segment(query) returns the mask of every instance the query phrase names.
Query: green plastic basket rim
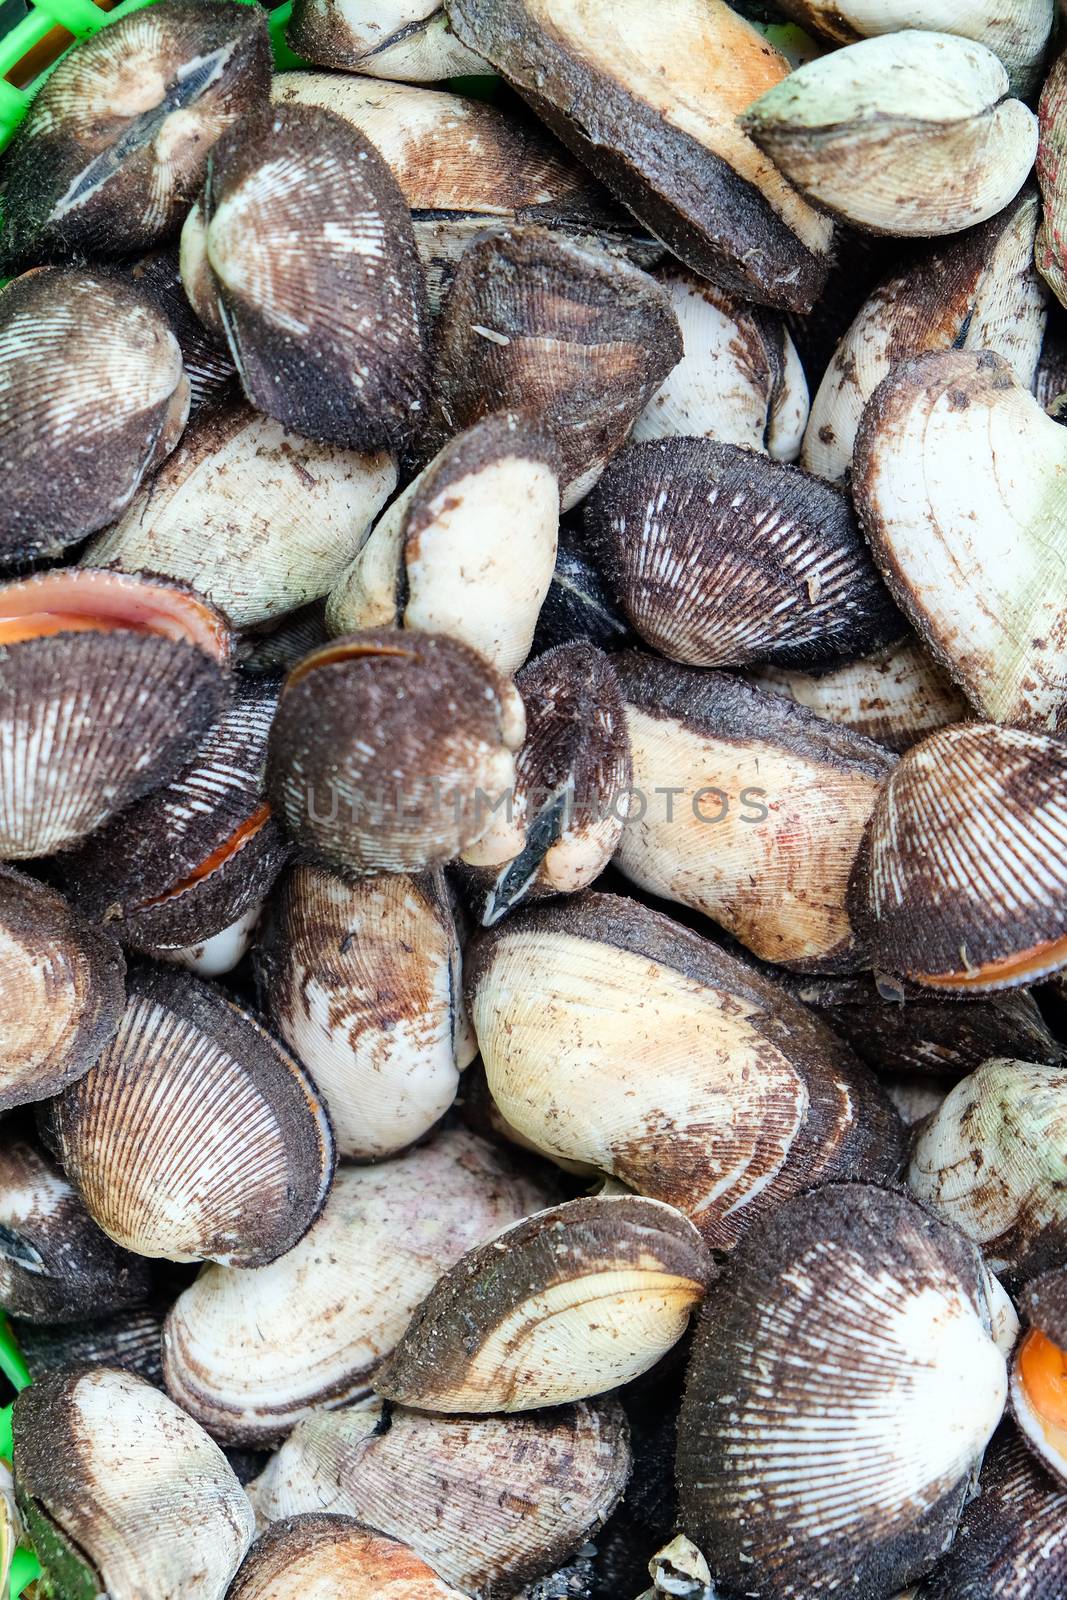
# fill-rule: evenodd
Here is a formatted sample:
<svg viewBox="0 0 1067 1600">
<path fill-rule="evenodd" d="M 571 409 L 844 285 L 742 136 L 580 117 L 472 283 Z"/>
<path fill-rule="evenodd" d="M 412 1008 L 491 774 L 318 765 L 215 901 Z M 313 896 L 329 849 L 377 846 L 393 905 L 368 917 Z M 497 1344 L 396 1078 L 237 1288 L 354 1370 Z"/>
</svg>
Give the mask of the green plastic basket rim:
<svg viewBox="0 0 1067 1600">
<path fill-rule="evenodd" d="M 28 1368 L 6 1315 L 0 1312 L 0 1372 L 18 1392 L 32 1382 Z M 27 1586 L 40 1576 L 41 1568 L 36 1555 L 31 1549 L 19 1546 L 13 1554 L 9 1578 L 9 1600 L 18 1600 Z M 8 1406 L 0 1409 L 0 1456 L 10 1463 L 12 1452 L 12 1406 Z"/>
</svg>

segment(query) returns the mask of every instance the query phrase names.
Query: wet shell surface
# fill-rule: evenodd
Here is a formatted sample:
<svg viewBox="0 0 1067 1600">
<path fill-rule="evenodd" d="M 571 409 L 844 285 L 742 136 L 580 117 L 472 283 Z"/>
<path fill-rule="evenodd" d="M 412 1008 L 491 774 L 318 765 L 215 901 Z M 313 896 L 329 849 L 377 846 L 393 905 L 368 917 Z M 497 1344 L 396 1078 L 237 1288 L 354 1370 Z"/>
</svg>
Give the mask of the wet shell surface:
<svg viewBox="0 0 1067 1600">
<path fill-rule="evenodd" d="M 300 435 L 365 451 L 404 446 L 426 425 L 427 360 L 424 339 L 424 288 L 407 207 L 391 173 L 372 145 L 334 114 L 310 105 L 275 105 L 244 118 L 213 150 L 200 211 L 191 214 L 183 235 L 182 274 L 194 309 L 221 323 L 246 396 L 257 408 Z"/>
<path fill-rule="evenodd" d="M 0 254 L 8 262 L 32 263 L 60 254 L 121 254 L 143 249 L 176 232 L 184 212 L 202 182 L 210 148 L 224 130 L 267 99 L 271 68 L 270 45 L 265 19 L 254 9 L 238 12 L 215 0 L 163 0 L 162 9 L 122 17 L 117 24 L 75 45 L 51 75 L 16 134 L 0 170 L 5 188 L 5 223 L 0 238 Z M 98 333 L 105 319 L 93 322 Z"/>
<path fill-rule="evenodd" d="M 217 1445 L 165 1395 L 139 1377 L 113 1369 L 72 1367 L 44 1374 L 20 1395 L 16 1405 L 14 1469 L 17 1494 L 32 1540 L 50 1581 L 59 1593 L 81 1596 L 103 1593 L 121 1600 L 221 1600 L 252 1538 L 255 1522 L 245 1494 Z"/>
<path fill-rule="evenodd" d="M 1067 750 L 1060 740 L 985 723 L 958 724 L 932 735 L 903 756 L 874 807 L 869 832 L 855 870 L 850 899 L 853 918 L 868 943 L 875 967 L 935 988 L 965 992 L 988 991 L 1032 982 L 1067 963 L 1067 882 L 1064 853 L 1067 836 Z"/>
<path fill-rule="evenodd" d="M 447 1581 L 478 1600 L 513 1594 L 524 1583 L 554 1569 L 601 1528 L 622 1494 L 631 1466 L 626 1419 L 616 1402 L 603 1400 L 527 1417 L 437 1417 L 373 1406 L 315 1417 L 299 1425 L 249 1490 L 259 1518 L 272 1521 L 307 1510 L 340 1512 L 407 1544 Z"/>
<path fill-rule="evenodd" d="M 37 1326 L 29 1322 L 15 1321 L 14 1331 L 31 1376 L 71 1365 L 97 1365 L 120 1368 L 133 1373 L 162 1388 L 161 1316 L 158 1311 L 144 1309 L 123 1312 L 115 1316 L 79 1325 Z"/>
<path fill-rule="evenodd" d="M 222 615 L 184 586 L 98 571 L 57 569 L 0 587 L 0 858 L 36 858 L 70 847 L 175 772 L 220 711 L 226 695 L 231 638 Z"/>
<path fill-rule="evenodd" d="M 288 33 L 293 49 L 307 60 L 328 67 L 363 73 L 373 78 L 434 82 L 456 76 L 484 74 L 487 70 L 484 60 L 462 44 L 450 27 L 445 7 L 436 0 L 387 0 L 383 3 L 344 3 L 340 0 L 296 0 Z"/>
<path fill-rule="evenodd" d="M 720 0 L 667 0 L 652 12 L 639 0 L 597 6 L 561 0 L 452 0 L 449 13 L 459 38 L 484 55 L 518 89 L 542 118 L 689 268 L 747 300 L 807 310 L 821 289 L 827 270 L 832 232 L 829 222 L 808 205 L 740 129 L 737 118 L 750 103 L 788 74 L 788 63 L 761 34 Z"/>
<path fill-rule="evenodd" d="M 870 963 L 846 904 L 851 871 L 881 789 L 895 762 L 890 753 L 865 738 L 724 674 L 701 672 L 634 652 L 616 658 L 631 742 L 635 788 L 645 801 L 629 809 L 616 862 L 639 887 L 709 915 L 758 957 L 806 971 L 853 971 Z"/>
<path fill-rule="evenodd" d="M 70 268 L 50 268 L 23 275 L 0 292 L 0 566 L 42 556 L 54 556 L 121 514 L 146 474 L 174 448 L 189 412 L 190 392 L 177 340 L 147 295 L 115 275 Z"/>
<path fill-rule="evenodd" d="M 252 1547 L 227 1594 L 227 1600 L 333 1600 L 341 1593 L 349 1600 L 465 1600 L 461 1593 L 449 1586 L 407 1546 L 366 1529 L 349 1517 L 324 1514 L 307 1514 L 274 1523 Z"/>
<path fill-rule="evenodd" d="M 427 468 L 381 518 L 330 594 L 326 614 L 327 626 L 334 635 L 392 626 L 446 634 L 471 646 L 503 674 L 513 673 L 528 657 L 537 621 L 555 566 L 559 512 L 558 457 L 551 439 L 531 423 L 506 413 L 491 416 L 451 440 Z"/>
<path fill-rule="evenodd" d="M 708 1252 L 693 1224 L 668 1205 L 631 1195 L 574 1200 L 526 1218 L 468 1254 L 446 1273 L 416 1310 L 397 1347 L 374 1376 L 375 1392 L 393 1402 L 438 1413 L 518 1412 L 575 1401 L 625 1385 L 655 1364 L 681 1338 L 713 1272 Z"/>
<path fill-rule="evenodd" d="M 1029 1281 L 1019 1295 L 1020 1305 L 1030 1326 L 1015 1353 L 1011 1371 L 1010 1392 L 1012 1412 L 1022 1434 L 1044 1468 L 1063 1483 L 1067 1483 L 1067 1406 L 1064 1402 L 1064 1378 L 1067 1365 L 1067 1269 L 1060 1266 Z"/>
<path fill-rule="evenodd" d="M 329 1123 L 312 1086 L 299 1067 L 251 1017 L 223 995 L 186 974 L 169 968 L 146 970 L 128 977 L 129 1000 L 117 1034 L 92 1069 L 53 1103 L 54 1133 L 63 1164 L 93 1217 L 112 1238 L 141 1254 L 185 1262 L 206 1258 L 247 1266 L 263 1265 L 293 1247 L 320 1212 L 331 1181 L 334 1153 Z"/>
<path fill-rule="evenodd" d="M 850 1585 L 857 1594 L 887 1596 L 925 1571 L 951 1538 L 987 1441 L 1000 1419 L 1008 1389 L 1003 1356 L 992 1339 L 985 1273 L 977 1250 L 901 1194 L 847 1183 L 794 1198 L 742 1246 L 711 1295 L 694 1344 L 679 1427 L 678 1464 L 681 1520 L 728 1592 L 778 1600 L 839 1593 Z"/>
<path fill-rule="evenodd" d="M 999 59 L 983 45 L 945 33 L 906 30 L 856 42 L 807 64 L 764 93 L 740 118 L 741 127 L 810 202 L 872 233 L 931 237 L 958 232 L 988 219 L 1014 199 L 1032 168 L 1037 147 L 1037 120 L 1022 101 L 1008 97 L 1008 74 Z"/>
<path fill-rule="evenodd" d="M 462 256 L 436 328 L 436 428 L 445 439 L 494 411 L 528 411 L 550 432 L 559 450 L 561 499 L 565 511 L 587 493 L 662 380 L 683 355 L 681 334 L 666 291 L 644 272 L 602 249 L 580 245 L 544 228 L 524 226 L 497 229 L 476 239 Z"/>
<path fill-rule="evenodd" d="M 770 982 L 707 940 L 632 901 L 588 892 L 575 899 L 516 913 L 478 939 L 466 957 L 470 1008 L 493 1100 L 507 1123 L 544 1154 L 612 1174 L 640 1193 L 675 1206 L 694 1222 L 712 1248 L 730 1248 L 753 1220 L 799 1187 L 840 1175 L 894 1176 L 899 1162 L 899 1129 L 864 1068 L 824 1025 Z"/>
<path fill-rule="evenodd" d="M 865 412 L 856 443 L 852 486 L 862 522 L 891 593 L 975 708 L 989 720 L 1054 732 L 1067 728 L 1067 539 L 1062 509 L 1067 435 L 1041 408 L 997 354 L 952 351 L 924 356 L 895 368 L 875 392 Z"/>
<path fill-rule="evenodd" d="M 326 594 L 359 548 L 372 522 L 397 485 L 396 461 L 387 451 L 357 452 L 305 439 L 239 401 L 226 399 L 204 409 L 190 426 L 172 457 L 116 523 L 92 544 L 82 562 L 93 566 L 162 573 L 187 582 L 222 608 L 235 625 L 242 627 L 274 619 Z"/>
<path fill-rule="evenodd" d="M 52 1096 L 87 1070 L 117 1027 L 124 1003 L 124 961 L 115 938 L 90 927 L 57 892 L 10 868 L 0 866 L 0 1042 L 0 1111 Z"/>
<path fill-rule="evenodd" d="M 627 446 L 615 457 L 584 507 L 588 546 L 636 632 L 662 654 L 692 666 L 721 667 L 758 662 L 797 668 L 816 668 L 846 654 L 867 653 L 899 637 L 902 622 L 877 573 L 847 497 L 814 477 L 738 445 L 686 438 Z"/>
</svg>

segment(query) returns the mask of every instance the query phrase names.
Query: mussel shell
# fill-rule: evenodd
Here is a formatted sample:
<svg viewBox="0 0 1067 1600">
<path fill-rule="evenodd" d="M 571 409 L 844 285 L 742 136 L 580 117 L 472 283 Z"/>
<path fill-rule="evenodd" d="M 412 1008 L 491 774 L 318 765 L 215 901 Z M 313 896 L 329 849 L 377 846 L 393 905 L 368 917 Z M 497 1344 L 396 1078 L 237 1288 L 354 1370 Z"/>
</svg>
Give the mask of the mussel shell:
<svg viewBox="0 0 1067 1600">
<path fill-rule="evenodd" d="M 437 0 L 387 0 L 387 4 L 360 5 L 342 4 L 340 0 L 297 0 L 289 29 L 290 43 L 299 55 L 322 66 L 344 69 L 386 79 L 435 82 L 455 76 L 485 74 L 486 63 L 457 39 L 451 29 L 445 7 Z"/>
<path fill-rule="evenodd" d="M 72 1326 L 42 1326 L 15 1320 L 13 1326 L 19 1347 L 32 1377 L 72 1365 L 98 1365 L 130 1371 L 161 1388 L 163 1384 L 161 1339 L 163 1320 L 158 1310 L 145 1309 L 128 1311 L 106 1319 Z"/>
<path fill-rule="evenodd" d="M 445 1584 L 409 1547 L 367 1529 L 353 1519 L 338 1515 L 308 1513 L 273 1523 L 251 1548 L 227 1594 L 227 1600 L 326 1600 L 342 1594 L 349 1600 L 465 1600 L 461 1593 Z"/>
</svg>

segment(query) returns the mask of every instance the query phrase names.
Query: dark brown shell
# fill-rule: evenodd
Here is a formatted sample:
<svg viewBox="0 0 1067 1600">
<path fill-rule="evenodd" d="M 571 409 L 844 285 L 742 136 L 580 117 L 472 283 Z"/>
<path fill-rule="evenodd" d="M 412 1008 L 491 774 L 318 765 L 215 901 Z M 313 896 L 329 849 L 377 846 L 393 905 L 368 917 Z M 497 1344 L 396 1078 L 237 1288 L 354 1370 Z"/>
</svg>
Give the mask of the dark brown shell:
<svg viewBox="0 0 1067 1600">
<path fill-rule="evenodd" d="M 163 1383 L 161 1337 L 163 1319 L 157 1311 L 146 1309 L 129 1311 L 107 1319 L 69 1327 L 38 1327 L 28 1322 L 15 1321 L 13 1330 L 32 1377 L 73 1364 L 97 1364 L 131 1371 L 160 1387 Z"/>
<path fill-rule="evenodd" d="M 1029 1324 L 1043 1333 L 1054 1343 L 1062 1348 L 1067 1346 L 1067 1267 L 1059 1267 L 1031 1279 L 1016 1295 L 1016 1302 L 1021 1313 Z"/>
<path fill-rule="evenodd" d="M 150 296 L 169 323 L 181 349 L 184 366 L 191 393 L 190 418 L 236 380 L 236 369 L 224 345 L 217 342 L 195 315 L 182 285 L 178 251 L 174 247 L 151 252 L 126 265 L 125 270 L 130 279 Z"/>
</svg>

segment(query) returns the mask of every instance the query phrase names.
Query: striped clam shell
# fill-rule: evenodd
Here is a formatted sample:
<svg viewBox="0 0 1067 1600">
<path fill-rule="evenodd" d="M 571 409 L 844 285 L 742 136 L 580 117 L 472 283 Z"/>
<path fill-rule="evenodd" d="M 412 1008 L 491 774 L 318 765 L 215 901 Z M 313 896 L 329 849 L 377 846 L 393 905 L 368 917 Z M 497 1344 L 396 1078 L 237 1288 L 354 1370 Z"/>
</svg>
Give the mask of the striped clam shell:
<svg viewBox="0 0 1067 1600">
<path fill-rule="evenodd" d="M 328 1600 L 329 1596 L 343 1593 L 347 1600 L 465 1600 L 461 1593 L 449 1586 L 407 1546 L 364 1528 L 353 1519 L 337 1515 L 310 1513 L 273 1524 L 252 1547 L 227 1594 L 227 1600 Z"/>
<path fill-rule="evenodd" d="M 32 1376 L 72 1365 L 93 1364 L 130 1371 L 162 1388 L 162 1316 L 156 1309 L 126 1311 L 102 1320 L 58 1327 L 41 1327 L 28 1322 L 15 1322 L 14 1329 L 18 1344 Z"/>
</svg>

